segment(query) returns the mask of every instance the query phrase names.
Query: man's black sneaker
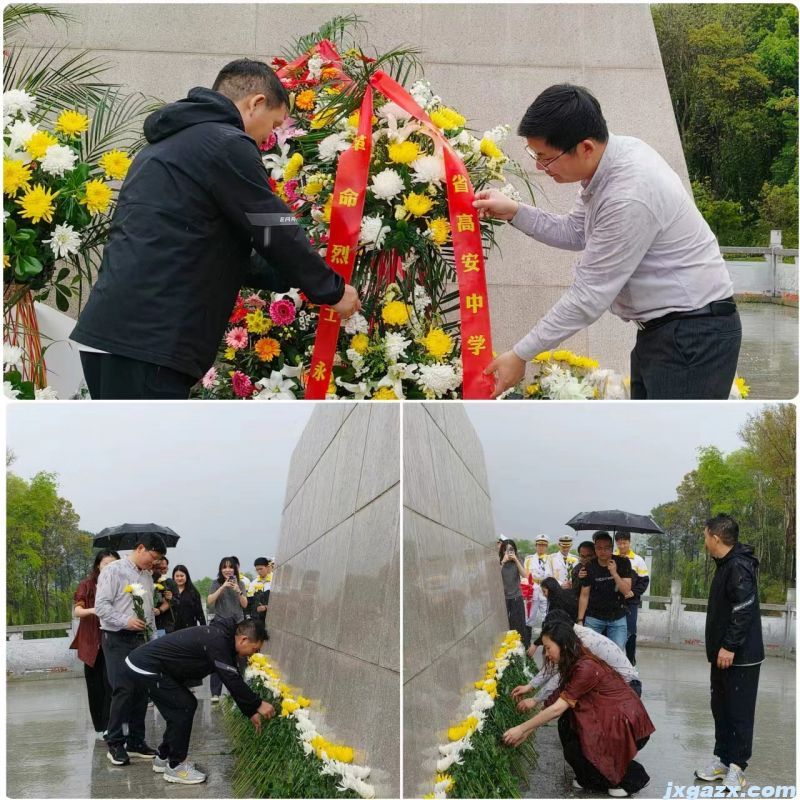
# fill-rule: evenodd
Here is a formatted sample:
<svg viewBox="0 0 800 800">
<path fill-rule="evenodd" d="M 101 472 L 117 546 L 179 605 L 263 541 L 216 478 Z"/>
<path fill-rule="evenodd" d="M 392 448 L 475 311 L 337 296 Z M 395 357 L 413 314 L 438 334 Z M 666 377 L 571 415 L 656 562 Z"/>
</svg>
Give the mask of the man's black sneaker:
<svg viewBox="0 0 800 800">
<path fill-rule="evenodd" d="M 112 764 L 118 766 L 127 765 L 131 763 L 127 752 L 123 745 L 115 746 L 109 745 L 107 757 Z"/>
<path fill-rule="evenodd" d="M 129 757 L 143 759 L 154 759 L 157 754 L 156 750 L 149 747 L 145 742 L 135 744 L 129 744 L 126 751 Z"/>
</svg>

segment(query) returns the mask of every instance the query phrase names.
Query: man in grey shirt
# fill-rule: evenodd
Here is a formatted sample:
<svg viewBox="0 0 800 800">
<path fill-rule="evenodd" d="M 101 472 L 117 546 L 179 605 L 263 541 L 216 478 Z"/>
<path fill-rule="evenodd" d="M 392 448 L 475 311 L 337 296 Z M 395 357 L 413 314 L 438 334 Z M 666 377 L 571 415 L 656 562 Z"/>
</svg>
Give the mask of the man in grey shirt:
<svg viewBox="0 0 800 800">
<path fill-rule="evenodd" d="M 152 605 L 154 587 L 150 569 L 166 552 L 164 541 L 158 534 L 149 533 L 142 536 L 136 548 L 125 557 L 108 565 L 100 574 L 95 601 L 95 610 L 100 624 L 103 650 L 112 696 L 108 727 L 108 758 L 115 767 L 130 764 L 130 758 L 153 759 L 156 752 L 145 743 L 145 718 L 148 702 L 147 691 L 133 690 L 120 678 L 125 670 L 125 660 L 129 653 L 145 642 L 147 626 L 155 632 L 155 618 Z M 132 593 L 124 590 L 132 584 L 140 584 L 143 591 L 142 597 L 145 620 L 139 619 L 135 612 Z M 128 726 L 127 737 L 122 728 L 126 722 Z"/>
<path fill-rule="evenodd" d="M 565 84 L 548 87 L 527 110 L 517 132 L 527 140 L 526 150 L 539 168 L 559 183 L 581 182 L 575 206 L 569 214 L 558 215 L 514 201 L 493 188 L 476 193 L 475 204 L 482 216 L 505 220 L 534 239 L 558 248 L 582 252 L 571 287 L 525 337 L 490 363 L 485 373 L 497 375 L 495 397 L 522 381 L 526 362 L 595 322 L 607 310 L 638 327 L 636 346 L 631 354 L 631 398 L 636 399 L 727 399 L 735 376 L 741 340 L 741 324 L 733 297 L 733 286 L 717 241 L 678 176 L 654 149 L 634 137 L 610 135 L 598 101 L 584 88 Z"/>
</svg>

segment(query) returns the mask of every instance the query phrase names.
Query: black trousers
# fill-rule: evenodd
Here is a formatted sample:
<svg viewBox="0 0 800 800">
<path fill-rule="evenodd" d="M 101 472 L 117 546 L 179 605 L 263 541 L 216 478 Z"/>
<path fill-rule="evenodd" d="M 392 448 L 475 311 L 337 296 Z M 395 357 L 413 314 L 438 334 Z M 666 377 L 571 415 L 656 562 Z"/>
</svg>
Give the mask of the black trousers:
<svg viewBox="0 0 800 800">
<path fill-rule="evenodd" d="M 629 604 L 627 607 L 627 613 L 628 635 L 625 648 L 626 656 L 632 665 L 636 666 L 636 650 L 637 628 L 639 605 Z"/>
<path fill-rule="evenodd" d="M 530 646 L 531 638 L 531 630 L 525 623 L 525 611 L 523 597 L 510 599 L 506 598 L 506 606 L 509 628 L 518 631 L 522 638 L 523 644 L 526 650 Z"/>
<path fill-rule="evenodd" d="M 565 758 L 575 773 L 576 780 L 585 789 L 605 790 L 613 787 L 610 781 L 587 759 L 582 750 L 577 732 L 573 729 L 574 719 L 573 712 L 568 710 L 559 718 L 558 725 L 559 734 Z M 629 764 L 622 780 L 618 785 L 630 794 L 637 792 L 647 785 L 650 779 L 648 774 L 639 762 L 632 760 Z M 641 750 L 649 740 L 649 736 L 636 742 L 637 749 Z"/>
<path fill-rule="evenodd" d="M 144 675 L 136 672 L 126 665 L 123 681 L 135 691 L 149 695 L 159 712 L 164 718 L 166 726 L 162 741 L 158 748 L 159 757 L 167 759 L 173 764 L 185 761 L 189 748 L 194 716 L 198 703 L 192 692 L 183 684 L 164 674 Z"/>
<path fill-rule="evenodd" d="M 148 702 L 148 691 L 134 685 L 126 675 L 130 671 L 125 663 L 125 657 L 143 642 L 143 638 L 131 632 L 110 632 L 102 631 L 102 644 L 109 681 L 112 691 L 108 725 L 108 745 L 116 747 L 121 745 L 136 746 L 145 742 L 145 719 Z M 128 727 L 127 738 L 122 728 L 125 723 Z"/>
<path fill-rule="evenodd" d="M 196 378 L 170 368 L 117 355 L 82 351 L 80 355 L 85 379 L 92 399 L 170 399 L 183 400 L 188 399 L 191 388 L 197 382 Z"/>
<path fill-rule="evenodd" d="M 631 354 L 631 399 L 727 399 L 735 376 L 742 336 L 741 321 L 738 312 L 728 316 L 686 318 L 674 320 L 652 330 L 638 332 L 635 346 Z"/>
<path fill-rule="evenodd" d="M 106 732 L 108 725 L 112 690 L 106 673 L 105 658 L 102 648 L 98 652 L 94 666 L 84 665 L 84 673 L 90 712 L 95 732 Z"/>
<path fill-rule="evenodd" d="M 744 770 L 751 756 L 756 702 L 760 669 L 760 665 L 745 667 L 732 667 L 722 670 L 712 663 L 710 676 L 711 694 L 711 708 L 715 725 L 715 746 L 714 753 L 725 766 L 734 763 Z"/>
</svg>

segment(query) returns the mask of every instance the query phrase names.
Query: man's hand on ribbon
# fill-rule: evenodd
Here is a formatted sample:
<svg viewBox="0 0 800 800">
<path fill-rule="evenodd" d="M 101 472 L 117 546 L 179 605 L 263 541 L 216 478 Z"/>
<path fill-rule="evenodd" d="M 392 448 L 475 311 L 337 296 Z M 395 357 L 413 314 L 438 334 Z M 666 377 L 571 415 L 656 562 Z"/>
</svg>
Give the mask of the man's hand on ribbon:
<svg viewBox="0 0 800 800">
<path fill-rule="evenodd" d="M 331 307 L 345 320 L 361 310 L 362 306 L 357 291 L 353 286 L 346 284 L 343 296 L 338 303 Z"/>
<path fill-rule="evenodd" d="M 492 218 L 509 221 L 515 217 L 519 207 L 519 203 L 496 189 L 486 189 L 475 193 L 475 199 L 472 205 L 478 209 L 480 219 Z"/>
<path fill-rule="evenodd" d="M 497 398 L 506 391 L 521 382 L 524 377 L 526 364 L 513 350 L 509 350 L 492 360 L 484 371 L 485 375 L 495 374 L 495 389 L 492 395 L 493 400 Z"/>
</svg>

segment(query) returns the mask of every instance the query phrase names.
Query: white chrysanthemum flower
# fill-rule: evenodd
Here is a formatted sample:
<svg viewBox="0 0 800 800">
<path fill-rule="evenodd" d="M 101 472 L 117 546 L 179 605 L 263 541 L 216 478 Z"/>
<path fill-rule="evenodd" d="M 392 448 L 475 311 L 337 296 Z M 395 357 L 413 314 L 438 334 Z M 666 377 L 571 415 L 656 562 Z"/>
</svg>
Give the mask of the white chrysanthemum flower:
<svg viewBox="0 0 800 800">
<path fill-rule="evenodd" d="M 345 351 L 349 361 L 355 372 L 356 377 L 360 377 L 364 370 L 365 364 L 364 358 L 357 350 L 350 348 Z"/>
<path fill-rule="evenodd" d="M 130 593 L 134 596 L 139 597 L 144 597 L 145 593 L 144 588 L 141 583 L 136 582 L 130 584 L 131 589 Z"/>
<path fill-rule="evenodd" d="M 3 349 L 3 353 L 4 369 L 21 369 L 23 361 L 24 352 L 22 348 L 4 342 Z"/>
<path fill-rule="evenodd" d="M 411 115 L 401 107 L 394 102 L 390 101 L 377 110 L 376 115 L 380 118 L 387 119 L 392 116 L 397 121 L 406 121 L 411 119 Z"/>
<path fill-rule="evenodd" d="M 434 364 L 432 365 L 420 365 L 417 381 L 420 386 L 430 398 L 440 398 L 447 393 L 456 389 L 460 382 L 456 370 L 450 364 Z"/>
<path fill-rule="evenodd" d="M 471 713 L 476 714 L 487 711 L 494 706 L 494 701 L 486 691 L 482 690 L 478 690 L 475 694 L 475 699 L 472 704 Z"/>
<path fill-rule="evenodd" d="M 3 112 L 5 116 L 12 117 L 21 112 L 26 117 L 36 109 L 36 97 L 29 94 L 23 90 L 17 89 L 13 89 L 3 93 Z"/>
<path fill-rule="evenodd" d="M 46 387 L 42 389 L 36 389 L 34 393 L 36 400 L 58 400 L 58 394 L 56 390 L 51 387 Z"/>
<path fill-rule="evenodd" d="M 396 362 L 400 357 L 404 355 L 407 348 L 411 343 L 411 340 L 404 337 L 402 333 L 388 332 L 385 336 L 384 342 L 386 351 L 387 358 L 392 362 Z"/>
<path fill-rule="evenodd" d="M 307 67 L 310 77 L 317 79 L 321 78 L 321 74 L 324 63 L 323 59 L 318 55 L 314 55 L 307 61 Z"/>
<path fill-rule="evenodd" d="M 500 144 L 507 139 L 510 131 L 510 125 L 498 125 L 492 129 L 484 132 L 483 138 L 489 139 L 497 144 Z"/>
<path fill-rule="evenodd" d="M 593 387 L 581 381 L 569 371 L 554 364 L 550 366 L 549 373 L 540 378 L 540 385 L 551 399 L 568 400 L 584 400 L 593 397 L 594 393 Z"/>
<path fill-rule="evenodd" d="M 78 156 L 72 148 L 62 145 L 52 145 L 47 150 L 41 161 L 41 166 L 42 170 L 49 174 L 60 177 L 73 169 L 78 158 Z"/>
<path fill-rule="evenodd" d="M 437 760 L 436 765 L 437 772 L 446 772 L 454 764 L 462 764 L 462 759 L 454 755 L 449 755 Z"/>
<path fill-rule="evenodd" d="M 67 224 L 57 224 L 54 229 L 50 238 L 42 240 L 44 244 L 49 245 L 56 258 L 63 258 L 71 254 L 77 253 L 80 248 L 80 235 L 73 227 Z"/>
<path fill-rule="evenodd" d="M 312 755 L 314 753 L 314 749 L 308 741 L 302 741 L 302 747 L 305 755 L 308 756 Z"/>
<path fill-rule="evenodd" d="M 423 311 L 429 307 L 432 300 L 422 285 L 416 284 L 413 290 L 413 308 L 418 311 Z"/>
<path fill-rule="evenodd" d="M 520 192 L 510 183 L 506 183 L 499 191 L 506 196 L 520 203 L 522 199 Z"/>
<path fill-rule="evenodd" d="M 39 130 L 38 125 L 32 124 L 28 120 L 16 120 L 8 127 L 7 132 L 10 138 L 8 145 L 12 151 L 24 150 L 25 145 L 32 135 Z"/>
<path fill-rule="evenodd" d="M 410 93 L 412 97 L 418 104 L 424 108 L 428 105 L 433 97 L 433 93 L 430 86 L 429 82 L 424 80 L 418 80 L 411 86 Z"/>
<path fill-rule="evenodd" d="M 255 383 L 255 387 L 261 391 L 253 395 L 253 399 L 260 400 L 271 400 L 275 399 L 286 400 L 296 399 L 293 390 L 297 387 L 293 380 L 285 379 L 283 374 L 279 371 L 273 370 L 268 378 L 263 378 Z"/>
<path fill-rule="evenodd" d="M 359 238 L 359 243 L 366 245 L 366 250 L 381 250 L 387 234 L 391 230 L 389 226 L 385 225 L 382 218 L 377 216 L 373 217 L 369 216 L 362 217 L 361 228 Z"/>
<path fill-rule="evenodd" d="M 319 143 L 318 150 L 320 160 L 324 162 L 331 161 L 341 152 L 348 149 L 349 145 L 346 135 L 342 133 L 333 133 L 326 137 Z"/>
<path fill-rule="evenodd" d="M 360 333 L 368 333 L 369 329 L 369 322 L 361 313 L 357 312 L 344 321 L 344 328 L 346 333 L 351 336 Z"/>
<path fill-rule="evenodd" d="M 403 180 L 397 171 L 389 167 L 372 177 L 371 192 L 377 199 L 389 200 L 401 193 L 405 188 Z"/>
<path fill-rule="evenodd" d="M 20 394 L 20 390 L 14 388 L 10 382 L 4 380 L 3 384 L 4 392 L 5 397 L 9 399 L 16 399 Z"/>
<path fill-rule="evenodd" d="M 439 186 L 445 178 L 445 174 L 444 159 L 434 155 L 425 155 L 413 161 L 410 165 L 414 173 L 413 180 L 416 183 L 434 183 Z"/>
</svg>

